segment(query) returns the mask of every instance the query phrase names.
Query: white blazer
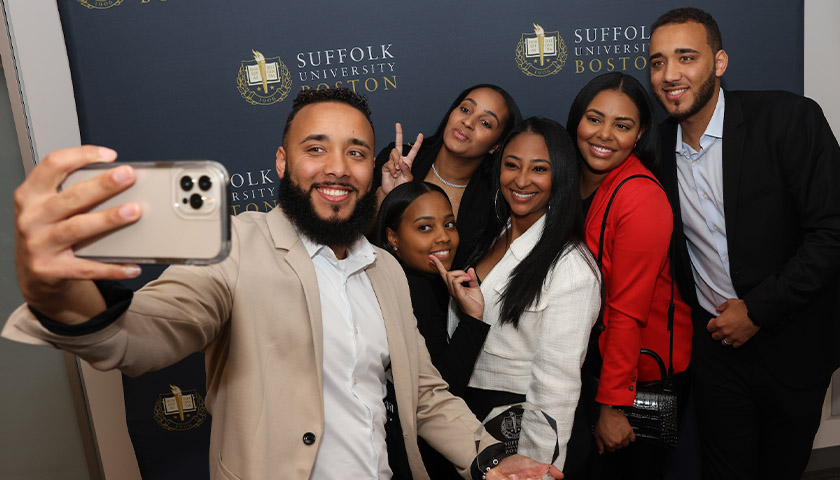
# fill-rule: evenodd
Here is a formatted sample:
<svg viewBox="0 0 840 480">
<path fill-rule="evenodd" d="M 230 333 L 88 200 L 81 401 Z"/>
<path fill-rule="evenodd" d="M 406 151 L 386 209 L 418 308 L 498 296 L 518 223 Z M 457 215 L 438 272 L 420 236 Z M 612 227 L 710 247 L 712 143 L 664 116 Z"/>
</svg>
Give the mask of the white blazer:
<svg viewBox="0 0 840 480">
<path fill-rule="evenodd" d="M 513 243 L 498 264 L 487 274 L 480 287 L 485 299 L 484 320 L 491 326 L 469 383 L 470 387 L 524 394 L 527 401 L 539 407 L 557 422 L 556 438 L 552 432 L 529 430 L 526 423 L 523 427 L 518 452 L 545 463 L 551 462 L 556 440 L 560 443 L 559 455 L 553 464 L 562 470 L 581 386 L 580 373 L 587 349 L 590 332 L 598 316 L 600 305 L 600 278 L 589 250 L 581 243 L 578 248 L 568 248 L 547 275 L 539 302 L 526 308 L 519 320 L 519 328 L 499 323 L 501 295 L 513 270 L 531 251 L 542 234 L 545 221 L 544 215 Z M 448 327 L 451 335 L 457 325 L 457 307 L 453 300 L 450 304 Z"/>
</svg>

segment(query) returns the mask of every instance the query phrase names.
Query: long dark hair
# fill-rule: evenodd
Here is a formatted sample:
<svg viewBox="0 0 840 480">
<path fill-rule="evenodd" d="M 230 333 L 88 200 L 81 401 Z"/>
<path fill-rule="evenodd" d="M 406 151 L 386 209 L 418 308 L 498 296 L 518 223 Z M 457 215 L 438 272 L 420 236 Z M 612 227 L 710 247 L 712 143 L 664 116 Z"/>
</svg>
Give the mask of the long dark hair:
<svg viewBox="0 0 840 480">
<path fill-rule="evenodd" d="M 493 163 L 493 184 L 495 193 L 495 214 L 479 240 L 478 246 L 468 260 L 468 265 L 473 265 L 490 252 L 496 242 L 506 229 L 510 218 L 510 210 L 500 191 L 501 160 L 510 141 L 522 133 L 533 133 L 542 137 L 546 143 L 551 167 L 551 188 L 544 227 L 539 239 L 531 251 L 512 271 L 500 299 L 500 322 L 518 326 L 519 318 L 527 307 L 539 302 L 543 286 L 551 270 L 559 258 L 570 249 L 575 248 L 586 253 L 583 243 L 583 215 L 581 205 L 579 181 L 579 164 L 573 142 L 561 124 L 549 119 L 532 117 L 515 126 L 503 143 Z M 595 271 L 594 265 L 589 266 Z"/>
<path fill-rule="evenodd" d="M 500 140 L 505 138 L 516 124 L 522 121 L 522 116 L 518 106 L 510 94 L 502 88 L 493 84 L 476 84 L 462 91 L 456 98 L 447 110 L 436 130 L 431 136 L 424 140 L 421 150 L 429 148 L 439 149 L 442 145 L 443 141 L 443 135 L 451 113 L 462 103 L 469 93 L 477 89 L 486 88 L 494 91 L 500 94 L 504 100 L 508 111 L 508 117 L 507 121 L 503 127 L 499 137 Z M 488 153 L 482 164 L 488 171 L 494 154 Z"/>
<path fill-rule="evenodd" d="M 566 126 L 568 132 L 572 139 L 577 139 L 577 129 L 585 111 L 595 96 L 603 90 L 613 90 L 627 95 L 638 109 L 640 117 L 640 125 L 644 130 L 634 149 L 635 154 L 648 169 L 655 173 L 657 172 L 659 157 L 659 148 L 658 130 L 656 126 L 651 101 L 645 89 L 635 77 L 619 72 L 611 72 L 596 77 L 589 81 L 580 91 L 575 98 L 570 109 Z M 578 151 L 579 159 L 583 163 L 583 158 Z M 577 142 L 574 143 L 577 151 Z"/>
<path fill-rule="evenodd" d="M 399 228 L 404 212 L 416 199 L 425 194 L 435 192 L 441 194 L 449 204 L 449 197 L 439 186 L 426 182 L 406 182 L 394 188 L 385 198 L 381 204 L 376 222 L 375 243 L 380 247 L 387 250 L 393 254 L 393 248 L 388 241 L 387 234 L 387 228 L 395 231 Z"/>
</svg>

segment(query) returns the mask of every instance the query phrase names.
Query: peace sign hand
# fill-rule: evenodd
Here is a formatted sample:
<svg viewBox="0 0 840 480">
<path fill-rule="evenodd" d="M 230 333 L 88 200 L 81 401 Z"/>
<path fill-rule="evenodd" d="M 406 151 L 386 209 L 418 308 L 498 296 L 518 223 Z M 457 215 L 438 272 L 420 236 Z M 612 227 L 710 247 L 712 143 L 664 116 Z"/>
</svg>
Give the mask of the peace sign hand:
<svg viewBox="0 0 840 480">
<path fill-rule="evenodd" d="M 404 156 L 402 155 L 403 147 L 403 135 L 402 128 L 400 123 L 396 123 L 395 128 L 396 132 L 395 139 L 395 145 L 390 153 L 389 158 L 382 167 L 382 191 L 386 195 L 397 186 L 414 180 L 411 169 L 414 160 L 420 148 L 424 137 L 422 133 L 418 134 L 416 140 L 408 154 Z"/>
</svg>

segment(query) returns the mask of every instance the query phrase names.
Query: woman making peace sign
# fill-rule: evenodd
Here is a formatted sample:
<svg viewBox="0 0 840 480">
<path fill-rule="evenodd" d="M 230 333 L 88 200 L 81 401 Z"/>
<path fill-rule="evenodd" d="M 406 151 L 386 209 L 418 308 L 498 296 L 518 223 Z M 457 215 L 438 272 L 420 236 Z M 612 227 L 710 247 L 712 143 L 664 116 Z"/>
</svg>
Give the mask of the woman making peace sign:
<svg viewBox="0 0 840 480">
<path fill-rule="evenodd" d="M 413 180 L 424 181 L 440 186 L 449 198 L 456 216 L 461 243 L 453 263 L 457 268 L 473 249 L 482 230 L 487 223 L 493 200 L 491 188 L 490 169 L 490 158 L 513 125 L 521 120 L 520 111 L 512 97 L 502 88 L 488 84 L 480 84 L 466 89 L 455 99 L 433 135 L 424 141 L 422 133 L 407 153 L 403 147 L 402 129 L 400 124 L 396 124 L 396 141 L 381 151 L 376 160 L 374 184 L 380 202 L 395 186 Z"/>
</svg>

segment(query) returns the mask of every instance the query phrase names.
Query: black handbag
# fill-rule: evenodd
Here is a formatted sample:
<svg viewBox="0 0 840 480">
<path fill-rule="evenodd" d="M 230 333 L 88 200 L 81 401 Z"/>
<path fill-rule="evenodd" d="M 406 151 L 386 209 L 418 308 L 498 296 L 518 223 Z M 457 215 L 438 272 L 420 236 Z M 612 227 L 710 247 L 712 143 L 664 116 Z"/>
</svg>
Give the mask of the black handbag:
<svg viewBox="0 0 840 480">
<path fill-rule="evenodd" d="M 677 446 L 678 422 L 678 405 L 676 393 L 672 389 L 670 379 L 666 374 L 665 364 L 659 355 L 651 350 L 642 348 L 640 353 L 652 356 L 657 362 L 660 368 L 661 377 L 659 381 L 649 382 L 637 384 L 637 390 L 633 407 L 625 410 L 625 414 L 636 436 L 660 445 L 673 448 Z"/>
<path fill-rule="evenodd" d="M 669 361 L 667 371 L 663 360 L 656 352 L 642 347 L 640 354 L 648 354 L 659 364 L 661 376 L 659 381 L 638 383 L 633 407 L 623 410 L 636 436 L 666 447 L 676 447 L 677 441 L 678 408 L 677 395 L 673 390 L 671 378 L 674 374 L 673 367 L 673 328 L 675 305 L 673 300 L 674 294 L 673 272 L 672 271 L 671 296 L 669 303 L 667 328 L 670 332 Z M 599 376 L 601 361 L 598 342 L 599 335 L 605 328 L 603 317 L 606 300 L 604 281 L 602 279 L 601 286 L 602 304 L 598 319 L 590 337 L 589 348 L 594 357 L 586 356 L 590 362 L 589 371 Z M 598 271 L 602 271 L 602 255 L 607 215 L 620 187 L 629 180 L 636 178 L 646 178 L 661 186 L 656 180 L 647 175 L 637 174 L 628 177 L 621 182 L 613 192 L 606 207 L 601 227 L 597 259 Z M 673 252 L 673 237 L 672 233 L 671 246 Z"/>
</svg>

